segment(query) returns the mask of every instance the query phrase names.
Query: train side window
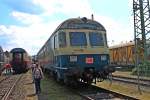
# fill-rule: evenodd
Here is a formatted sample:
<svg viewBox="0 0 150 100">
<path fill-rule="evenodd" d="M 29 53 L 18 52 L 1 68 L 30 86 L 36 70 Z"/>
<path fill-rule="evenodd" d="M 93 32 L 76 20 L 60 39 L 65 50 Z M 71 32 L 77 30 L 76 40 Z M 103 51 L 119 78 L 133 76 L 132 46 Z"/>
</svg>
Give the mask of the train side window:
<svg viewBox="0 0 150 100">
<path fill-rule="evenodd" d="M 65 47 L 66 45 L 66 33 L 64 32 L 60 32 L 58 36 L 59 42 L 59 47 Z"/>
<path fill-rule="evenodd" d="M 54 49 L 54 38 L 53 36 L 50 40 L 51 44 L 51 48 Z"/>
<path fill-rule="evenodd" d="M 58 39 L 56 34 L 54 37 L 54 49 L 58 48 Z"/>
</svg>

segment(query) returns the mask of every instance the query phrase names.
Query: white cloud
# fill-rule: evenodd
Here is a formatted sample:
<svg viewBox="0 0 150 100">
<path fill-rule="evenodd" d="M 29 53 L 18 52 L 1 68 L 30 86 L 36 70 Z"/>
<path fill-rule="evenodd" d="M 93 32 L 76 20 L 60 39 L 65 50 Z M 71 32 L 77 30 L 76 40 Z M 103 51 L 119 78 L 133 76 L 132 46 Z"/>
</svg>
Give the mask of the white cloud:
<svg viewBox="0 0 150 100">
<path fill-rule="evenodd" d="M 33 3 L 42 7 L 45 11 L 49 13 L 50 15 L 56 11 L 56 7 L 55 9 L 54 6 L 57 0 L 56 1 L 54 0 L 33 0 Z"/>
<path fill-rule="evenodd" d="M 46 15 L 51 15 L 55 13 L 62 13 L 68 15 L 68 16 L 73 15 L 87 16 L 92 13 L 92 10 L 88 1 L 89 0 L 33 0 L 33 3 L 37 5 L 40 5 L 44 10 Z"/>
<path fill-rule="evenodd" d="M 128 0 L 128 6 L 129 8 L 133 8 L 133 0 Z"/>
<path fill-rule="evenodd" d="M 119 43 L 124 42 L 125 44 L 126 40 L 128 42 L 131 40 L 133 40 L 133 35 L 134 35 L 133 31 L 132 20 L 131 23 L 128 25 L 130 25 L 129 27 L 126 23 L 120 22 L 111 18 L 106 16 L 96 15 L 95 18 L 95 20 L 101 23 L 105 28 L 107 32 L 108 43 L 110 46 L 116 44 L 121 44 Z M 111 42 L 114 41 L 113 43 Z"/>
<path fill-rule="evenodd" d="M 34 22 L 34 24 L 42 22 L 42 18 L 36 15 L 26 13 L 14 11 L 10 14 L 13 16 L 13 17 L 25 24 L 33 24 Z"/>
<path fill-rule="evenodd" d="M 12 40 L 10 40 L 8 41 L 12 43 L 9 45 L 8 46 L 9 48 L 12 47 L 11 49 L 15 47 L 17 47 L 15 46 L 21 47 L 27 50 L 30 54 L 34 54 L 37 53 L 37 52 L 42 46 L 50 36 L 56 27 L 57 24 L 58 26 L 58 22 L 51 22 L 51 24 L 43 24 L 43 23 L 31 25 L 27 27 L 25 27 L 13 26 L 15 25 L 8 27 L 3 28 L 12 32 L 11 33 L 13 36 Z M 14 47 L 10 46 L 11 45 L 13 44 Z"/>
<path fill-rule="evenodd" d="M 0 35 L 9 35 L 13 33 L 12 30 L 9 30 L 8 27 L 4 26 L 5 25 L 0 25 Z"/>
</svg>

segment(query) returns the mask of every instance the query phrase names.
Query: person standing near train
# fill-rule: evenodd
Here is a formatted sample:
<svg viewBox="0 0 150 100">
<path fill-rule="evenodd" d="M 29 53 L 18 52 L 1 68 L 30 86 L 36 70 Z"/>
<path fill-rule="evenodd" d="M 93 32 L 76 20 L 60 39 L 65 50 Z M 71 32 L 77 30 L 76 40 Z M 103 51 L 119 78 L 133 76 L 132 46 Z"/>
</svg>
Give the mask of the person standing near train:
<svg viewBox="0 0 150 100">
<path fill-rule="evenodd" d="M 35 82 L 36 94 L 42 93 L 41 92 L 41 88 L 40 83 L 42 78 L 43 80 L 44 76 L 42 70 L 38 64 L 36 64 L 35 68 L 33 70 L 34 82 Z"/>
<path fill-rule="evenodd" d="M 33 73 L 34 69 L 36 66 L 36 64 L 34 63 L 32 63 L 30 69 L 31 67 L 32 72 L 32 76 L 33 82 L 31 83 L 34 83 L 34 77 Z"/>
</svg>

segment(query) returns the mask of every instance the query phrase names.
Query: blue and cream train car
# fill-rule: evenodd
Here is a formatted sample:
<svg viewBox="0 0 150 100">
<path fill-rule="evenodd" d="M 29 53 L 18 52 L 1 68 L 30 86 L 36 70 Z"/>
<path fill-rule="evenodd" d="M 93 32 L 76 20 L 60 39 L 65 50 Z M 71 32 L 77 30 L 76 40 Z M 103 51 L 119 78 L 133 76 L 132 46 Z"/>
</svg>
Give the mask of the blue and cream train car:
<svg viewBox="0 0 150 100">
<path fill-rule="evenodd" d="M 63 80 L 65 83 L 73 81 L 81 80 L 85 82 L 90 83 L 95 79 L 98 77 L 101 78 L 105 78 L 109 73 L 107 67 L 109 63 L 109 50 L 107 44 L 106 31 L 103 25 L 96 21 L 91 19 L 88 19 L 85 17 L 81 18 L 75 18 L 69 19 L 61 23 L 52 34 L 45 44 L 42 47 L 37 54 L 37 58 L 39 62 L 44 69 L 49 70 L 54 77 L 58 80 Z"/>
</svg>

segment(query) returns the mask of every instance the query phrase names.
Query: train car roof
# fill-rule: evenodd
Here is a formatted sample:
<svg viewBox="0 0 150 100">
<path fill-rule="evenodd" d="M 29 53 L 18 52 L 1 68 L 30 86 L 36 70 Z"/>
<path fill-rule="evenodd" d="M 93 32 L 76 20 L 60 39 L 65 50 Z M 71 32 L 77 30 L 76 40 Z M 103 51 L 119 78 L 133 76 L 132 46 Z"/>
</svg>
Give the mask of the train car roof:
<svg viewBox="0 0 150 100">
<path fill-rule="evenodd" d="M 111 46 L 108 48 L 111 49 L 118 48 L 127 46 L 134 45 L 134 42 L 130 42 L 126 43 L 122 43 L 117 45 Z"/>
<path fill-rule="evenodd" d="M 134 45 L 135 45 L 134 41 L 130 41 L 130 42 L 118 44 L 119 45 L 110 46 L 109 49 L 111 49 L 123 47 Z M 149 45 L 150 45 L 150 41 L 148 40 L 145 42 Z"/>
<path fill-rule="evenodd" d="M 103 25 L 98 22 L 94 20 L 88 19 L 85 17 L 81 18 L 72 18 L 67 20 L 63 22 L 57 27 L 55 31 L 58 31 L 60 29 L 90 29 L 97 30 L 106 31 L 106 30 Z"/>
<path fill-rule="evenodd" d="M 20 53 L 18 52 L 26 53 L 26 51 L 22 48 L 15 48 L 13 49 L 9 52 L 14 53 Z"/>
</svg>

